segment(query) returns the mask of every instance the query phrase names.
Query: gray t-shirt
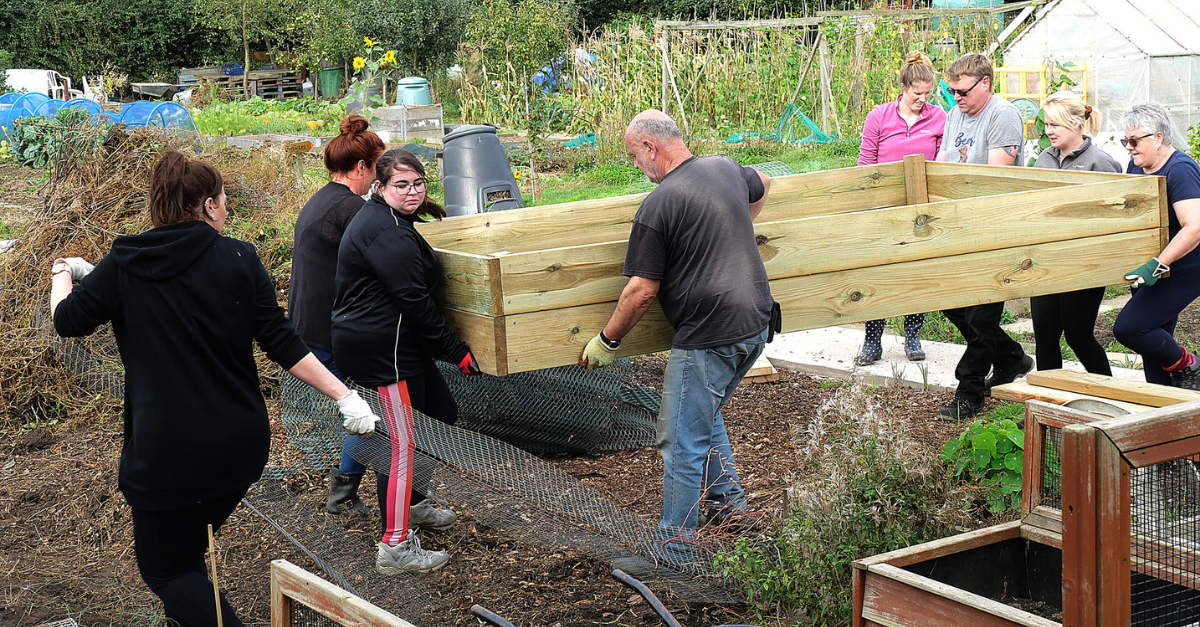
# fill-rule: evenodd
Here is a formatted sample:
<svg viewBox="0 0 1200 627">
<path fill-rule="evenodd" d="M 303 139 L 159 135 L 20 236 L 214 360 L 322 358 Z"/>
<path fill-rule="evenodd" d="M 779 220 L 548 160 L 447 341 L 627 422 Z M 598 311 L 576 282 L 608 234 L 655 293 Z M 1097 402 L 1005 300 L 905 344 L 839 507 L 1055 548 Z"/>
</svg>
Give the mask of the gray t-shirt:
<svg viewBox="0 0 1200 627">
<path fill-rule="evenodd" d="M 762 198 L 765 189 L 757 173 L 726 157 L 711 156 L 690 159 L 672 170 L 643 202 L 634 218 L 623 275 L 661 280 L 657 298 L 667 318 L 676 331 L 672 347 L 687 350 L 712 348 L 742 341 L 764 330 L 769 322 L 772 301 L 767 275 L 757 245 L 748 205 Z"/>
<path fill-rule="evenodd" d="M 947 162 L 958 163 L 987 164 L 989 151 L 1007 146 L 1017 146 L 1018 151 L 1014 166 L 1024 166 L 1023 144 L 1024 140 L 1024 127 L 1019 113 L 1015 106 L 1000 96 L 993 95 L 983 109 L 977 115 L 968 116 L 957 106 L 949 111 L 942 145 L 947 154 Z"/>
</svg>

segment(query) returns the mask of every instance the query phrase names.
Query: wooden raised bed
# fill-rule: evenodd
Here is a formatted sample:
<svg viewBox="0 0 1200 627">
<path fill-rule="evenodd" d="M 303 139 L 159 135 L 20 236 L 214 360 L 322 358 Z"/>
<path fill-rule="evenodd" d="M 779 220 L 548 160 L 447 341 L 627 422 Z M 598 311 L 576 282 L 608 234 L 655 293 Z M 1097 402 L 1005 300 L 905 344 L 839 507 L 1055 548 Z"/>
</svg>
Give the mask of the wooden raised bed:
<svg viewBox="0 0 1200 627">
<path fill-rule="evenodd" d="M 1026 385 L 997 388 L 999 395 L 1027 399 L 1022 519 L 854 562 L 854 627 L 908 627 L 966 625 L 1046 627 L 1068 625 L 1074 627 L 1148 625 L 1186 626 L 1200 620 L 1200 512 L 1200 491 L 1170 501 L 1179 484 L 1166 475 L 1181 469 L 1200 489 L 1200 473 L 1191 462 L 1200 462 L 1200 392 L 1157 394 L 1154 386 L 1064 371 L 1049 371 Z M 1090 387 L 1087 398 L 1111 399 L 1138 413 L 1120 418 L 1103 417 L 1035 400 L 1034 396 L 1063 400 L 1079 398 L 1082 381 Z M 1012 606 L 1014 596 L 1060 612 L 1061 623 Z M 1169 402 L 1173 405 L 1156 408 L 1136 401 Z"/>
<path fill-rule="evenodd" d="M 782 304 L 784 332 L 1121 283 L 1123 273 L 1157 254 L 1167 241 L 1166 198 L 1162 177 L 926 162 L 918 155 L 899 162 L 774 178 L 768 201 L 754 227 L 775 300 Z M 452 218 L 419 226 L 422 233 L 439 253 L 445 274 L 439 301 L 448 319 L 473 350 L 484 371 L 496 375 L 574 364 L 583 345 L 605 325 L 627 280 L 621 273 L 632 221 L 644 194 Z M 619 356 L 643 354 L 668 349 L 674 333 L 657 304 L 623 341 Z"/>
</svg>

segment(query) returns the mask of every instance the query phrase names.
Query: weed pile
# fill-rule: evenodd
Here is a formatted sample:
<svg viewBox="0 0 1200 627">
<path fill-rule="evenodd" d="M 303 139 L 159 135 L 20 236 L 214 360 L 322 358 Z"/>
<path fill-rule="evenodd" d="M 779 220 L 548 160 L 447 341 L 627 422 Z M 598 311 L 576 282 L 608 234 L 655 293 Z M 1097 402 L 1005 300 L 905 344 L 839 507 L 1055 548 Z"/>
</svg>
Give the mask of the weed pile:
<svg viewBox="0 0 1200 627">
<path fill-rule="evenodd" d="M 56 354 L 48 307 L 51 264 L 56 257 L 78 256 L 95 263 L 107 254 L 117 236 L 140 233 L 151 228 L 147 202 L 152 168 L 166 150 L 177 150 L 211 162 L 223 175 L 230 213 L 224 234 L 254 243 L 278 287 L 285 289 L 290 266 L 292 232 L 297 211 L 319 182 L 301 179 L 283 149 L 250 151 L 229 148 L 207 149 L 193 136 L 176 135 L 149 127 L 130 130 L 120 126 L 100 130 L 84 122 L 64 130 L 62 148 L 54 161 L 27 230 L 0 260 L 0 401 L 5 409 L 2 428 L 24 427 L 76 418 L 114 415 L 119 398 L 97 393 L 70 375 Z M 121 373 L 110 333 L 103 329 L 88 339 L 84 352 L 98 357 L 101 367 Z"/>
<path fill-rule="evenodd" d="M 976 523 L 975 488 L 954 484 L 936 456 L 930 456 L 909 435 L 902 413 L 881 411 L 860 382 L 839 389 L 802 433 L 794 434 L 799 441 L 797 467 L 803 477 L 788 491 L 791 509 L 776 546 L 769 550 L 740 541 L 734 555 L 718 558 L 718 567 L 741 582 L 747 599 L 763 613 L 803 612 L 813 624 L 849 624 L 851 616 L 851 563 L 855 560 L 946 536 Z"/>
</svg>

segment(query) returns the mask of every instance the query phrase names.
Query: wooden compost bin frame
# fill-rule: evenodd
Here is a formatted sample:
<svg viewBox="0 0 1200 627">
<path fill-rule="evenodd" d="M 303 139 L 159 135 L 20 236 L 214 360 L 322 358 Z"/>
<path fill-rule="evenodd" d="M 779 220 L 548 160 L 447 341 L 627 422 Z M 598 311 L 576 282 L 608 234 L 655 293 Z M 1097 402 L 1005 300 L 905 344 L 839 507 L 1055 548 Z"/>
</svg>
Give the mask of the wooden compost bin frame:
<svg viewBox="0 0 1200 627">
<path fill-rule="evenodd" d="M 319 577 L 283 559 L 277 559 L 270 562 L 270 585 L 271 627 L 294 627 L 293 610 L 297 602 L 341 625 L 348 626 L 404 627 L 416 627 L 410 623 Z"/>
<path fill-rule="evenodd" d="M 1157 254 L 1168 240 L 1165 181 L 1162 177 L 929 162 L 915 154 L 904 161 L 777 177 L 754 229 L 775 300 L 781 304 L 785 332 L 1121 283 L 1123 272 Z M 497 375 L 574 364 L 585 343 L 605 325 L 627 280 L 621 275 L 632 221 L 644 194 L 457 217 L 419 225 L 419 230 L 438 252 L 444 271 L 437 299 L 451 325 L 471 347 L 484 372 Z M 668 349 L 674 332 L 656 302 L 623 342 L 617 356 L 644 354 Z"/>
<path fill-rule="evenodd" d="M 1095 415 L 1039 401 L 1031 401 L 1026 404 L 1026 419 L 1021 510 L 1022 519 L 858 560 L 853 563 L 853 627 L 955 627 L 963 625 L 989 626 L 1059 627 L 1063 624 L 1028 613 L 1006 604 L 905 570 L 909 566 L 989 545 L 1019 538 L 1058 549 L 1063 549 L 1063 526 L 1061 511 L 1041 504 L 1044 487 L 1042 461 L 1046 443 L 1044 435 L 1047 428 L 1063 428 L 1097 419 Z"/>
<path fill-rule="evenodd" d="M 1026 402 L 1025 457 L 1021 520 L 855 561 L 853 575 L 854 627 L 890 627 L 971 625 L 1045 627 L 1122 627 L 1130 625 L 1131 574 L 1134 570 L 1176 583 L 1184 583 L 1170 564 L 1131 562 L 1130 477 L 1133 469 L 1200 454 L 1200 393 L 1066 370 L 1031 373 L 1025 382 L 996 388 L 996 397 Z M 1062 550 L 1062 624 L 908 571 L 905 567 L 1016 538 Z M 1061 510 L 1042 505 L 1045 475 L 1043 465 L 1046 429 L 1061 428 Z M 1116 419 L 1043 402 L 1038 397 L 1063 402 L 1080 398 L 1101 398 L 1133 413 Z M 1198 559 L 1196 553 L 1172 546 L 1181 559 Z"/>
</svg>

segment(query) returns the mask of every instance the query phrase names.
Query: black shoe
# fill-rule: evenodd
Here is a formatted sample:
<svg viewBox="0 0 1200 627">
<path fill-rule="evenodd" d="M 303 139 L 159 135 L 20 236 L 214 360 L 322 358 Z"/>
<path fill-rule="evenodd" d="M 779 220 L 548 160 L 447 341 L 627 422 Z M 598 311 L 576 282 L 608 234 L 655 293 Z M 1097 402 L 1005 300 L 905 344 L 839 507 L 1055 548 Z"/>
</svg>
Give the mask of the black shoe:
<svg viewBox="0 0 1200 627">
<path fill-rule="evenodd" d="M 341 471 L 337 468 L 333 468 L 330 473 L 329 482 L 329 496 L 325 508 L 328 513 L 338 515 L 351 511 L 365 513 L 369 513 L 369 508 L 358 498 L 358 491 L 363 475 L 359 474 L 352 475 Z"/>
<path fill-rule="evenodd" d="M 956 396 L 948 405 L 938 412 L 937 418 L 960 421 L 970 420 L 982 410 L 982 403 L 974 403 L 962 397 Z"/>
<path fill-rule="evenodd" d="M 882 347 L 880 346 L 867 348 L 865 345 L 862 350 L 854 359 L 854 366 L 866 366 L 874 363 L 880 360 L 882 356 Z"/>
<path fill-rule="evenodd" d="M 1192 364 L 1178 371 L 1170 372 L 1170 385 L 1178 388 L 1190 390 L 1200 390 L 1200 361 L 1194 361 Z"/>
<path fill-rule="evenodd" d="M 1008 384 L 1025 375 L 1032 371 L 1035 365 L 1034 359 L 1027 355 L 1023 355 L 1022 360 L 1017 368 L 1011 371 L 1006 371 L 994 370 L 993 374 L 985 379 L 984 386 L 986 392 L 989 394 L 993 386 Z"/>
</svg>

